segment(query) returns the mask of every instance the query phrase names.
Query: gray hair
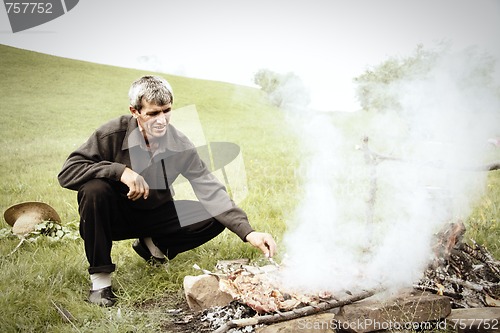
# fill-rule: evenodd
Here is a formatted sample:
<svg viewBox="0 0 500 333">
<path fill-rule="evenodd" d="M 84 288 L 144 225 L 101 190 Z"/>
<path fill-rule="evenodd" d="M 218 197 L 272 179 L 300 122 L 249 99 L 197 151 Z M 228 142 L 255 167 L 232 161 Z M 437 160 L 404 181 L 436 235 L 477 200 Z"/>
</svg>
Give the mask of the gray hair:
<svg viewBox="0 0 500 333">
<path fill-rule="evenodd" d="M 172 89 L 169 83 L 165 79 L 158 76 L 143 76 L 132 83 L 128 93 L 130 104 L 135 110 L 141 111 L 142 107 L 142 101 L 143 99 L 149 103 L 161 106 L 172 103 L 174 98 Z"/>
</svg>

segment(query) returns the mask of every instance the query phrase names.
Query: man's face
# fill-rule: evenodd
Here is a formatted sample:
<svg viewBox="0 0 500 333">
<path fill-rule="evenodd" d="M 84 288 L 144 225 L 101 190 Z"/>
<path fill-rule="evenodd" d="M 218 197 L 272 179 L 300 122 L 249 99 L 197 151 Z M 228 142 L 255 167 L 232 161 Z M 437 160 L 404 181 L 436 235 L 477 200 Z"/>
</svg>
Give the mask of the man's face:
<svg viewBox="0 0 500 333">
<path fill-rule="evenodd" d="M 150 140 L 164 136 L 167 130 L 167 127 L 170 121 L 171 113 L 171 103 L 164 105 L 159 106 L 154 104 L 152 104 L 143 100 L 142 103 L 142 108 L 140 112 L 131 107 L 130 110 L 134 116 L 137 120 L 139 125 L 147 136 L 148 140 Z"/>
</svg>

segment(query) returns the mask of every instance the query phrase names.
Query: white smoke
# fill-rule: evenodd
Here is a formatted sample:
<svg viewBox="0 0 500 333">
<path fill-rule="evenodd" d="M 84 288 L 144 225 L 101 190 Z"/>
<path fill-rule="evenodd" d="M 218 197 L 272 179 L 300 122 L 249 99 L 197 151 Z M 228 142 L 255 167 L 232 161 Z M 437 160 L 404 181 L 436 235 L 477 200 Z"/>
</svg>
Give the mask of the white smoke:
<svg viewBox="0 0 500 333">
<path fill-rule="evenodd" d="M 385 156 L 393 156 L 399 160 L 382 160 L 376 165 L 365 161 L 363 149 L 354 149 L 352 134 L 337 125 L 330 114 L 309 111 L 299 115 L 290 115 L 294 124 L 303 123 L 298 130 L 303 140 L 303 194 L 284 240 L 286 255 L 282 280 L 285 285 L 311 292 L 349 290 L 382 286 L 387 288 L 409 286 L 421 276 L 431 254 L 432 237 L 445 223 L 466 218 L 484 190 L 487 173 L 471 170 L 487 162 L 488 138 L 500 135 L 500 104 L 498 88 L 493 88 L 493 81 L 489 73 L 482 72 L 488 59 L 473 49 L 458 52 L 444 51 L 426 74 L 397 80 L 385 88 L 399 101 L 400 111 L 380 114 L 364 127 L 363 132 L 370 137 L 369 148 Z M 368 202 L 371 195 L 375 195 L 375 202 L 372 208 Z M 373 222 L 369 221 L 372 212 Z"/>
</svg>

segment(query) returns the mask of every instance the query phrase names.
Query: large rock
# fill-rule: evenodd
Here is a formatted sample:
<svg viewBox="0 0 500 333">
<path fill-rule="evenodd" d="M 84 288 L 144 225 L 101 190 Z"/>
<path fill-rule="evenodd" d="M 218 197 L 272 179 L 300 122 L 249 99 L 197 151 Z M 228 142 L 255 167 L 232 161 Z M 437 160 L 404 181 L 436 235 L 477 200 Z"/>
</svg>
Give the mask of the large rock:
<svg viewBox="0 0 500 333">
<path fill-rule="evenodd" d="M 451 310 L 450 300 L 446 297 L 418 291 L 411 290 L 403 292 L 394 297 L 384 300 L 380 300 L 375 297 L 342 307 L 337 317 L 340 327 L 347 331 L 359 333 L 383 330 L 395 331 L 418 327 L 419 323 L 442 320 L 450 314 Z"/>
<path fill-rule="evenodd" d="M 256 333 L 289 333 L 293 332 L 308 333 L 331 333 L 336 332 L 335 314 L 331 313 L 320 313 L 322 314 L 313 315 L 295 319 L 271 325 L 263 327 L 256 329 Z"/>
<path fill-rule="evenodd" d="M 185 276 L 183 284 L 186 300 L 191 310 L 198 311 L 217 306 L 225 306 L 230 303 L 233 299 L 229 294 L 222 292 L 219 288 L 219 282 L 217 277 L 212 275 L 201 275 L 197 276 Z"/>
<path fill-rule="evenodd" d="M 487 333 L 500 332 L 500 307 L 488 307 L 486 308 L 454 309 L 452 310 L 450 315 L 446 319 L 446 323 L 449 328 L 459 333 L 469 333 L 474 332 Z"/>
</svg>

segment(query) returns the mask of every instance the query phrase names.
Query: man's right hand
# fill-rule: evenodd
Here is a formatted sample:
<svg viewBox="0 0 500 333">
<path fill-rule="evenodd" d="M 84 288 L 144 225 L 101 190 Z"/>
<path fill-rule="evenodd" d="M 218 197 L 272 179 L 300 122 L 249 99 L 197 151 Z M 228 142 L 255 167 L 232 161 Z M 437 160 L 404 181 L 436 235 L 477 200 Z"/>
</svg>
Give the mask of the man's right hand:
<svg viewBox="0 0 500 333">
<path fill-rule="evenodd" d="M 147 200 L 149 193 L 149 186 L 143 177 L 134 171 L 127 167 L 126 167 L 120 179 L 121 182 L 128 186 L 129 190 L 127 194 L 128 198 L 134 201 L 142 197 Z"/>
</svg>

